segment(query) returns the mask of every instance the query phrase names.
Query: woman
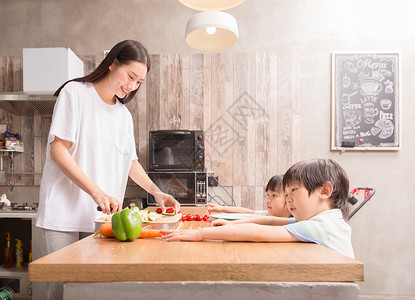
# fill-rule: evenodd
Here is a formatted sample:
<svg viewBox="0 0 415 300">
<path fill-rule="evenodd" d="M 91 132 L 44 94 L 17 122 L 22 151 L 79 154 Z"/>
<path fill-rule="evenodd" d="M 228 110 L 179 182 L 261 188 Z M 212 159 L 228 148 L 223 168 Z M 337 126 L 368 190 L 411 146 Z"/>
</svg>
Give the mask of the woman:
<svg viewBox="0 0 415 300">
<path fill-rule="evenodd" d="M 171 196 L 160 191 L 150 179 L 138 161 L 134 140 L 132 115 L 124 105 L 133 98 L 150 68 L 150 60 L 146 49 L 137 41 L 127 40 L 115 45 L 97 68 L 89 75 L 66 82 L 55 93 L 58 98 L 55 106 L 48 138 L 46 159 L 41 183 L 39 205 L 36 226 L 42 228 L 45 248 L 45 255 L 64 247 L 94 232 L 94 220 L 97 216 L 97 204 L 106 215 L 122 210 L 122 201 L 125 192 L 128 176 L 145 190 L 154 196 L 164 213 L 166 205 L 174 206 L 177 212 L 180 207 L 179 203 Z M 62 287 L 49 290 L 51 299 L 61 298 Z"/>
</svg>

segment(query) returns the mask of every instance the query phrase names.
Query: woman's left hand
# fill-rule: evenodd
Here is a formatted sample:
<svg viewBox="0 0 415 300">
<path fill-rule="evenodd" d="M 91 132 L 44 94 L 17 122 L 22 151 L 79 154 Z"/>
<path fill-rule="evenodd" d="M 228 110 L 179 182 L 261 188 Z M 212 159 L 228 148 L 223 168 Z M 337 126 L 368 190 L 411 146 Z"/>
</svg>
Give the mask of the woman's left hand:
<svg viewBox="0 0 415 300">
<path fill-rule="evenodd" d="M 156 201 L 162 210 L 163 214 L 166 210 L 166 206 L 173 206 L 176 213 L 178 213 L 180 210 L 180 203 L 172 196 L 168 194 L 161 192 L 157 192 L 152 195 L 154 196 Z"/>
</svg>

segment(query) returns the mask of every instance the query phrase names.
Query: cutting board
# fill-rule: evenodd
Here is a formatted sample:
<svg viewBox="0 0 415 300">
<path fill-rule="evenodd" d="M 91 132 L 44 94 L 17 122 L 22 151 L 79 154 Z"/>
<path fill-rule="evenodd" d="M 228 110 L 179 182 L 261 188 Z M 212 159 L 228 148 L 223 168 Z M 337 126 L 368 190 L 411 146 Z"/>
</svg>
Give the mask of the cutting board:
<svg viewBox="0 0 415 300">
<path fill-rule="evenodd" d="M 182 215 L 181 213 L 180 213 L 173 216 L 169 216 L 163 215 L 163 217 L 162 218 L 155 221 L 150 222 L 146 223 L 142 223 L 142 227 L 150 228 L 153 229 L 157 229 L 174 230 L 179 229 L 182 223 L 181 221 Z"/>
<path fill-rule="evenodd" d="M 146 222 L 146 223 L 161 224 L 175 223 L 180 221 L 182 217 L 182 214 L 180 213 L 173 216 L 163 215 L 163 217 L 162 218 L 155 221 L 150 222 Z"/>
<path fill-rule="evenodd" d="M 163 217 L 162 218 L 155 221 L 149 222 L 142 222 L 142 227 L 144 227 L 154 229 L 173 229 L 171 230 L 177 229 L 180 227 L 181 223 L 182 214 L 180 213 L 173 216 L 163 215 Z M 99 230 L 100 225 L 104 224 L 105 223 L 111 223 L 111 220 L 106 220 L 102 218 L 95 220 L 96 226 L 96 230 Z"/>
</svg>

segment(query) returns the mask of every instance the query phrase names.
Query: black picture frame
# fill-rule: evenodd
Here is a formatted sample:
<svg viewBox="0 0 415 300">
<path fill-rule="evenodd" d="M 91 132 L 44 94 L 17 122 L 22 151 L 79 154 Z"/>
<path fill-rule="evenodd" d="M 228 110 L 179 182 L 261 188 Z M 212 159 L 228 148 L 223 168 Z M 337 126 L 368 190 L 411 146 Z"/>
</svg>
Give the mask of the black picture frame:
<svg viewBox="0 0 415 300">
<path fill-rule="evenodd" d="M 337 53 L 332 53 L 332 84 L 331 135 L 331 150 L 352 150 L 356 151 L 369 150 L 401 150 L 401 114 L 400 95 L 401 91 L 400 84 L 400 52 L 382 53 L 368 53 L 364 52 L 354 53 Z"/>
</svg>

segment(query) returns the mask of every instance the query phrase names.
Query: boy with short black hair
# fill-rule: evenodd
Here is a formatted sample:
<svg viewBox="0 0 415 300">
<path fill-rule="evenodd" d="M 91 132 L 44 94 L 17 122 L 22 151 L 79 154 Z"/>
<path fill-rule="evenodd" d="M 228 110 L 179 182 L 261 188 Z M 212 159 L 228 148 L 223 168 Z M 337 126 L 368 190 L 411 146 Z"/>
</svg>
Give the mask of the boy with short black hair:
<svg viewBox="0 0 415 300">
<path fill-rule="evenodd" d="M 333 160 L 329 159 L 313 159 L 300 162 L 290 167 L 284 175 L 283 182 L 283 186 L 286 196 L 286 201 L 290 211 L 296 220 L 289 221 L 289 224 L 284 226 L 289 232 L 299 240 L 305 242 L 312 242 L 324 245 L 352 258 L 354 257 L 353 249 L 351 243 L 351 227 L 344 221 L 348 219 L 348 211 L 347 200 L 349 192 L 349 182 L 347 174 L 341 166 Z"/>
<path fill-rule="evenodd" d="M 250 224 L 243 220 L 232 222 L 228 225 L 219 227 L 205 228 L 197 230 L 168 231 L 169 234 L 164 237 L 167 241 L 179 240 L 198 241 L 206 239 L 213 240 L 272 242 L 291 242 L 298 241 L 318 243 L 337 251 L 354 259 L 353 249 L 351 242 L 351 228 L 346 222 L 348 213 L 347 206 L 347 201 L 349 186 L 349 181 L 346 173 L 342 167 L 333 160 L 329 159 L 313 159 L 295 163 L 284 175 L 283 184 L 287 205 L 294 218 L 283 218 L 268 216 L 262 216 L 250 219 Z"/>
</svg>

